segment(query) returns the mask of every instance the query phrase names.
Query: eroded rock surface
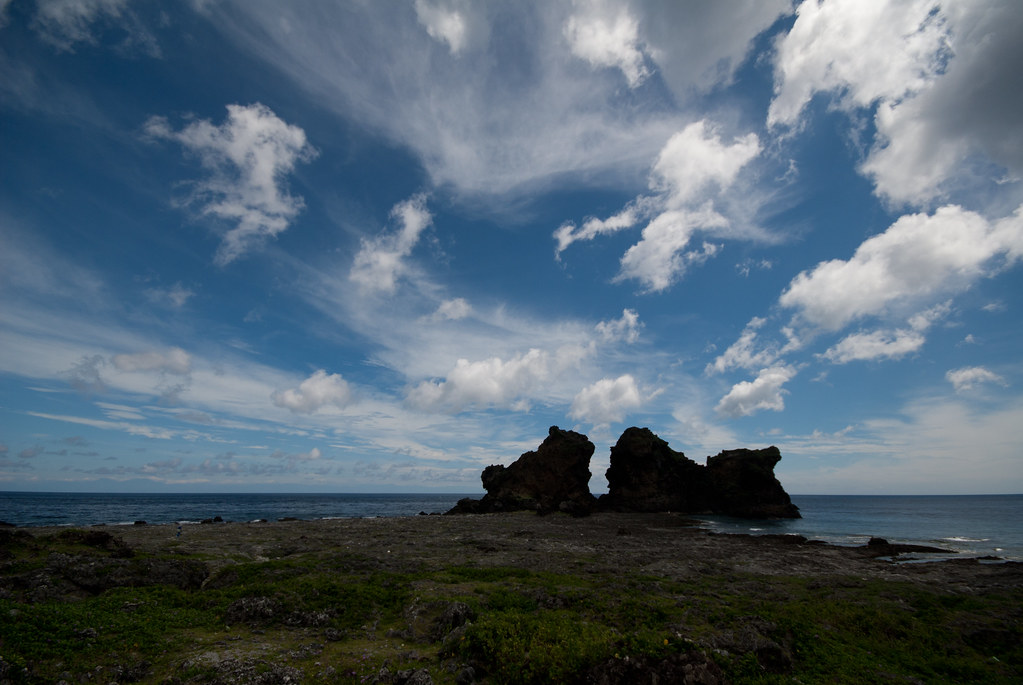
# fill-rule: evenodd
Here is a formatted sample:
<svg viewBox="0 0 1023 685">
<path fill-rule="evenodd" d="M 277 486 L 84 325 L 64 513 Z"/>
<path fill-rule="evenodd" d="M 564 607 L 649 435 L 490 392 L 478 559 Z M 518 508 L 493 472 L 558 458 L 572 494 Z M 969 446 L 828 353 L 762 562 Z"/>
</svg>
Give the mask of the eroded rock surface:
<svg viewBox="0 0 1023 685">
<path fill-rule="evenodd" d="M 632 427 L 626 430 L 611 451 L 610 467 L 606 473 L 610 491 L 599 500 L 600 508 L 608 511 L 641 512 L 675 511 L 685 513 L 715 513 L 748 518 L 797 518 L 801 515 L 774 475 L 773 468 L 782 456 L 776 447 L 754 450 L 745 449 L 729 450 L 708 458 L 706 467 L 669 448 L 669 444 L 647 428 Z"/>
<path fill-rule="evenodd" d="M 589 490 L 589 461 L 595 448 L 585 435 L 551 426 L 547 437 L 535 451 L 526 452 L 509 466 L 490 465 L 481 473 L 481 480 L 487 493 L 481 500 L 463 499 L 449 513 L 487 513 L 523 510 L 534 510 L 541 514 L 558 511 L 578 515 L 586 515 L 593 510 L 596 500 Z"/>
</svg>

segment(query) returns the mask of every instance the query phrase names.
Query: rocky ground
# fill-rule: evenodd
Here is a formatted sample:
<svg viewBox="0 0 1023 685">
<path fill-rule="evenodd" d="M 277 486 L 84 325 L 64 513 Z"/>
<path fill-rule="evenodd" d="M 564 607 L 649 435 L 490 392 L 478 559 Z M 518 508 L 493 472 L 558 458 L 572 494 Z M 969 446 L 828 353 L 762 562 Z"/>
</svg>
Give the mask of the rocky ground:
<svg viewBox="0 0 1023 685">
<path fill-rule="evenodd" d="M 889 656 L 876 672 L 898 682 L 991 680 L 1009 682 L 1022 675 L 1023 564 L 964 560 L 899 564 L 898 548 L 877 543 L 860 549 L 831 546 L 797 537 L 712 535 L 679 515 L 603 513 L 581 518 L 520 512 L 504 514 L 217 524 L 178 526 L 92 527 L 74 535 L 58 530 L 0 531 L 0 599 L 11 620 L 0 632 L 0 682 L 44 682 L 59 675 L 67 682 L 546 682 L 560 672 L 557 665 L 515 670 L 504 663 L 516 640 L 529 640 L 535 654 L 537 635 L 551 635 L 543 649 L 559 649 L 581 631 L 593 630 L 592 644 L 609 645 L 605 653 L 588 653 L 584 640 L 558 662 L 583 664 L 570 678 L 579 682 L 793 682 L 810 677 L 852 683 L 872 651 L 842 637 L 827 637 L 833 651 L 849 650 L 849 655 L 813 655 L 808 640 L 847 622 L 869 632 L 874 621 L 912 652 L 938 638 L 920 633 L 924 616 L 941 623 L 941 640 L 955 639 L 958 661 L 932 669 L 921 655 Z M 177 640 L 173 649 L 135 644 L 136 657 L 117 656 L 117 640 L 130 640 L 106 623 L 112 642 L 102 643 L 104 628 L 74 614 L 75 631 L 109 651 L 90 655 L 86 673 L 67 665 L 70 648 L 38 646 L 15 625 L 48 607 L 97 602 L 121 589 L 168 586 L 188 597 L 209 596 L 198 608 L 217 615 Z M 344 596 L 344 587 L 364 593 L 382 582 L 394 594 L 372 598 L 357 627 L 344 622 L 345 598 L 313 603 L 304 594 Z M 835 614 L 823 622 L 796 606 L 819 601 Z M 131 608 L 168 600 L 124 595 L 116 600 Z M 184 632 L 182 627 L 167 627 L 167 640 Z M 298 597 L 303 611 L 287 606 Z M 317 569 L 315 580 L 301 569 Z M 897 624 L 884 616 L 896 611 Z"/>
<path fill-rule="evenodd" d="M 241 561 L 264 561 L 337 548 L 379 560 L 381 569 L 439 569 L 454 562 L 483 566 L 514 566 L 557 573 L 607 574 L 626 570 L 682 580 L 710 574 L 801 575 L 819 578 L 854 575 L 867 578 L 906 580 L 966 591 L 1005 587 L 1023 587 L 1023 563 L 985 563 L 967 559 L 936 563 L 894 563 L 878 560 L 878 550 L 870 546 L 854 548 L 821 544 L 795 536 L 712 535 L 687 518 L 671 514 L 634 514 L 604 513 L 578 519 L 561 515 L 539 516 L 522 512 L 509 514 L 401 517 L 197 525 L 185 526 L 179 538 L 176 526 L 138 526 L 96 527 L 123 540 L 132 549 L 153 554 L 171 553 L 207 557 L 211 569 Z M 37 527 L 32 534 L 48 532 Z"/>
</svg>

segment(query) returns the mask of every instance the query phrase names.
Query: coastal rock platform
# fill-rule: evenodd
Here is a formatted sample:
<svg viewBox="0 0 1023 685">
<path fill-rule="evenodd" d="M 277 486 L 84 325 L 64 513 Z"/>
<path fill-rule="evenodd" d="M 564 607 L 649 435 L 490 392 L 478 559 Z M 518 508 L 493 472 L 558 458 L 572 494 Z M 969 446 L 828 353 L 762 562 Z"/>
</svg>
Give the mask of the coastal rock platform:
<svg viewBox="0 0 1023 685">
<path fill-rule="evenodd" d="M 586 518 L 519 513 L 187 525 L 179 538 L 176 525 L 97 527 L 78 539 L 56 529 L 13 529 L 0 532 L 0 599 L 5 618 L 0 681 L 17 671 L 40 681 L 82 682 L 79 666 L 114 682 L 116 673 L 133 673 L 134 682 L 222 683 L 239 682 L 402 682 L 667 682 L 724 683 L 769 674 L 803 681 L 855 682 L 855 677 L 904 681 L 1012 682 L 1023 674 L 1023 563 L 964 560 L 900 564 L 869 549 L 833 546 L 796 536 L 713 535 L 679 514 L 598 512 Z M 98 565 L 109 559 L 126 579 L 134 563 L 157 569 L 176 561 L 205 568 L 202 584 L 115 588 L 78 585 L 66 576 L 51 580 L 49 595 L 33 598 L 33 587 L 77 557 Z M 29 663 L 7 645 L 26 645 L 43 618 L 63 609 L 68 613 Z M 933 640 L 942 640 L 944 653 L 924 653 Z M 160 619 L 160 631 L 149 638 L 148 624 Z M 103 616 L 101 606 L 115 609 L 117 618 Z M 76 647 L 58 647 L 64 634 Z M 67 650 L 82 652 L 70 663 Z"/>
</svg>

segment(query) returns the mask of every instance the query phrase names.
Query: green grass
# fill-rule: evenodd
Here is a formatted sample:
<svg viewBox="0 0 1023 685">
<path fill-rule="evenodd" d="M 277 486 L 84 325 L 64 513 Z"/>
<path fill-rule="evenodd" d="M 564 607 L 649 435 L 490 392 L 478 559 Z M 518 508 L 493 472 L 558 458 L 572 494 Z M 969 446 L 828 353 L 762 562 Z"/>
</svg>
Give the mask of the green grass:
<svg viewBox="0 0 1023 685">
<path fill-rule="evenodd" d="M 695 653 L 708 654 L 733 682 L 771 683 L 950 682 L 1014 683 L 1023 680 L 1023 589 L 991 594 L 955 594 L 938 587 L 857 579 L 712 575 L 687 581 L 622 573 L 614 576 L 557 574 L 520 568 L 453 565 L 432 571 L 394 572 L 332 556 L 329 550 L 282 560 L 233 564 L 213 575 L 202 589 L 186 590 L 160 586 L 111 589 L 96 595 L 33 603 L 17 590 L 0 591 L 0 681 L 40 683 L 82 679 L 88 673 L 97 681 L 213 683 L 223 674 L 199 657 L 208 651 L 228 653 L 252 673 L 272 683 L 276 669 L 299 669 L 310 683 L 358 683 L 381 669 L 427 668 L 437 683 L 452 683 L 459 666 L 469 663 L 486 683 L 580 683 L 590 669 L 627 659 L 649 662 Z M 417 642 L 407 636 L 409 606 L 456 601 L 470 605 L 477 618 L 443 642 Z M 19 575 L 39 568 L 48 553 L 103 555 L 66 537 L 10 550 L 0 572 L 0 588 Z"/>
</svg>

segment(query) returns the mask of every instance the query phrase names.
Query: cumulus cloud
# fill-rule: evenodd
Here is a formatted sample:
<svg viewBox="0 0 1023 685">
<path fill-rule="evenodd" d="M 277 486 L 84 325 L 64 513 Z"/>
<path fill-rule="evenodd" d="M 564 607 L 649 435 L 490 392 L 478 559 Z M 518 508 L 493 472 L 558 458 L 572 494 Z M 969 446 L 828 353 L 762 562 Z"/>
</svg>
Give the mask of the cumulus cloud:
<svg viewBox="0 0 1023 685">
<path fill-rule="evenodd" d="M 234 224 L 223 236 L 214 261 L 221 266 L 232 262 L 254 246 L 285 231 L 304 206 L 303 198 L 290 195 L 284 179 L 299 162 L 308 162 L 317 152 L 307 141 L 303 130 L 280 119 L 267 107 L 259 103 L 246 106 L 234 104 L 227 106 L 228 119 L 219 127 L 206 120 L 194 121 L 179 131 L 173 130 L 165 117 L 151 117 L 145 125 L 145 132 L 153 138 L 173 140 L 198 157 L 210 176 L 196 183 L 190 199 L 205 214 Z"/>
<path fill-rule="evenodd" d="M 780 411 L 784 409 L 784 400 L 783 396 L 786 392 L 782 386 L 796 375 L 796 369 L 790 366 L 781 365 L 762 369 L 754 381 L 743 381 L 737 384 L 720 400 L 715 409 L 720 414 L 734 418 L 751 415 L 763 410 Z"/>
<path fill-rule="evenodd" d="M 778 300 L 783 307 L 794 309 L 803 321 L 827 330 L 837 330 L 862 317 L 882 314 L 891 308 L 928 300 L 939 294 L 961 291 L 978 279 L 993 274 L 1006 263 L 1017 261 L 1023 254 L 1023 207 L 1011 216 L 994 222 L 957 206 L 939 208 L 933 215 L 917 214 L 902 216 L 884 232 L 864 241 L 849 260 L 832 260 L 818 264 L 812 271 L 799 273 Z"/>
<path fill-rule="evenodd" d="M 499 407 L 523 410 L 529 407 L 526 397 L 531 393 L 537 384 L 548 378 L 551 372 L 551 362 L 549 353 L 538 349 L 532 349 L 506 361 L 496 357 L 474 362 L 464 359 L 459 359 L 444 381 L 424 381 L 410 392 L 408 398 L 411 405 L 420 409 L 434 409 L 459 411 L 466 407 Z"/>
<path fill-rule="evenodd" d="M 775 66 L 775 96 L 769 109 L 768 124 L 795 124 L 815 92 L 831 93 L 835 106 L 850 111 L 875 108 L 876 138 L 861 170 L 874 180 L 877 194 L 899 203 L 923 203 L 937 197 L 958 176 L 970 175 L 971 157 L 982 156 L 1018 176 L 1023 170 L 1023 127 L 1019 122 L 1023 104 L 1015 66 L 1023 57 L 1023 46 L 1017 38 L 1023 30 L 1023 17 L 1013 0 L 988 0 L 966 3 L 939 3 L 933 0 L 916 0 L 863 3 L 855 0 L 806 1 L 799 6 L 793 29 L 778 42 Z M 1002 172 L 991 170 L 983 172 L 995 178 Z"/>
<path fill-rule="evenodd" d="M 191 370 L 191 356 L 181 348 L 174 347 L 164 351 L 152 351 L 130 354 L 117 354 L 112 359 L 113 364 L 119 371 L 132 372 L 158 371 L 171 374 L 182 375 L 188 374 Z"/>
<path fill-rule="evenodd" d="M 648 293 L 665 290 L 685 274 L 689 267 L 705 262 L 717 252 L 720 246 L 704 241 L 701 248 L 684 251 L 695 229 L 726 225 L 726 221 L 713 211 L 706 213 L 667 212 L 656 217 L 643 231 L 641 240 L 627 250 L 620 262 L 620 270 L 615 278 L 615 282 L 631 279 L 641 282 Z"/>
<path fill-rule="evenodd" d="M 1010 0 L 966 3 L 946 7 L 951 27 L 951 43 L 954 53 L 944 72 L 915 97 L 881 102 L 876 113 L 877 140 L 861 170 L 874 180 L 878 193 L 898 203 L 921 203 L 941 195 L 978 172 L 995 181 L 1004 176 L 1004 168 L 1018 179 L 1023 173 L 1023 95 L 1018 87 L 1018 66 L 1023 60 L 1023 43 L 1018 39 L 1023 31 L 1023 16 L 1017 3 Z M 978 171 L 971 168 L 978 157 L 990 160 L 996 168 Z"/>
<path fill-rule="evenodd" d="M 349 277 L 364 290 L 391 294 L 396 290 L 399 277 L 406 271 L 405 259 L 411 254 L 422 233 L 432 222 L 432 216 L 426 208 L 426 198 L 422 195 L 417 195 L 398 204 L 392 209 L 391 216 L 401 224 L 398 230 L 369 239 L 363 239 L 360 251 L 355 256 Z"/>
<path fill-rule="evenodd" d="M 885 330 L 853 334 L 846 337 L 823 354 L 824 358 L 836 364 L 842 364 L 854 361 L 871 360 L 884 358 L 895 359 L 916 351 L 925 343 L 925 336 L 919 332 L 911 329 L 898 329 L 893 331 Z"/>
<path fill-rule="evenodd" d="M 908 323 L 910 327 L 891 330 L 878 330 L 870 332 L 857 332 L 846 337 L 825 352 L 821 357 L 837 364 L 842 364 L 854 361 L 863 361 L 879 359 L 896 359 L 919 350 L 926 341 L 925 333 L 934 322 L 946 316 L 951 309 L 951 300 L 934 306 L 910 317 Z"/>
<path fill-rule="evenodd" d="M 279 407 L 287 409 L 294 413 L 312 414 L 326 406 L 331 406 L 343 408 L 352 402 L 353 395 L 348 383 L 338 374 L 328 374 L 321 368 L 300 384 L 297 388 L 274 392 L 271 397 L 273 404 Z"/>
<path fill-rule="evenodd" d="M 589 353 L 588 349 L 567 345 L 553 353 L 535 348 L 506 360 L 496 357 L 476 361 L 460 358 L 443 380 L 424 381 L 409 391 L 408 403 L 419 410 L 458 412 L 464 409 L 503 408 L 519 411 L 527 410 L 536 394 L 568 368 L 574 366 Z"/>
<path fill-rule="evenodd" d="M 973 367 L 965 367 L 948 371 L 945 376 L 948 381 L 953 384 L 956 392 L 962 392 L 975 389 L 977 386 L 986 383 L 993 383 L 1004 387 L 1008 385 L 1005 379 L 1001 376 L 981 366 L 975 366 Z"/>
<path fill-rule="evenodd" d="M 686 250 L 693 236 L 700 230 L 712 235 L 730 227 L 730 221 L 715 208 L 714 200 L 733 184 L 742 168 L 758 155 L 761 149 L 758 137 L 751 133 L 726 143 L 717 128 L 706 120 L 700 120 L 675 133 L 663 147 L 651 169 L 649 185 L 654 194 L 639 197 L 617 214 L 605 220 L 590 218 L 579 228 L 570 222 L 563 224 L 554 233 L 558 257 L 571 243 L 630 228 L 644 219 L 649 220 L 642 232 L 640 240 L 623 255 L 615 281 L 637 280 L 650 292 L 665 290 L 681 277 L 689 267 L 707 260 L 717 252 L 719 246 L 705 240 L 700 248 Z"/>
<path fill-rule="evenodd" d="M 620 319 L 599 322 L 594 328 L 604 342 L 613 342 L 622 341 L 628 343 L 635 343 L 639 338 L 639 332 L 642 325 L 639 321 L 639 315 L 634 309 L 623 309 L 622 315 Z"/>
<path fill-rule="evenodd" d="M 753 132 L 737 138 L 731 143 L 725 143 L 714 124 L 704 119 L 689 125 L 672 136 L 661 151 L 653 167 L 651 181 L 651 188 L 665 194 L 665 203 L 670 210 L 700 199 L 710 187 L 725 188 L 732 184 L 741 169 L 759 154 L 761 148 L 758 137 Z"/>
<path fill-rule="evenodd" d="M 642 404 L 641 393 L 633 376 L 626 374 L 615 378 L 604 378 L 581 390 L 573 400 L 569 414 L 571 418 L 588 422 L 594 425 L 606 425 L 624 420 L 629 411 L 639 408 Z"/>
<path fill-rule="evenodd" d="M 589 0 L 577 3 L 575 11 L 566 21 L 563 31 L 573 54 L 596 67 L 617 68 L 623 73 L 630 87 L 635 88 L 649 75 L 638 34 L 639 26 L 637 19 L 630 14 L 627 7 L 616 3 L 607 3 L 600 0 Z"/>
<path fill-rule="evenodd" d="M 797 18 L 791 30 L 778 42 L 775 66 L 775 95 L 768 112 L 768 124 L 792 124 L 817 91 L 834 91 L 844 106 L 866 106 L 882 98 L 901 98 L 924 87 L 939 73 L 942 66 L 941 57 L 947 49 L 947 28 L 936 10 L 938 3 L 933 0 L 862 2 L 855 0 L 807 0 L 796 9 Z"/>
</svg>

